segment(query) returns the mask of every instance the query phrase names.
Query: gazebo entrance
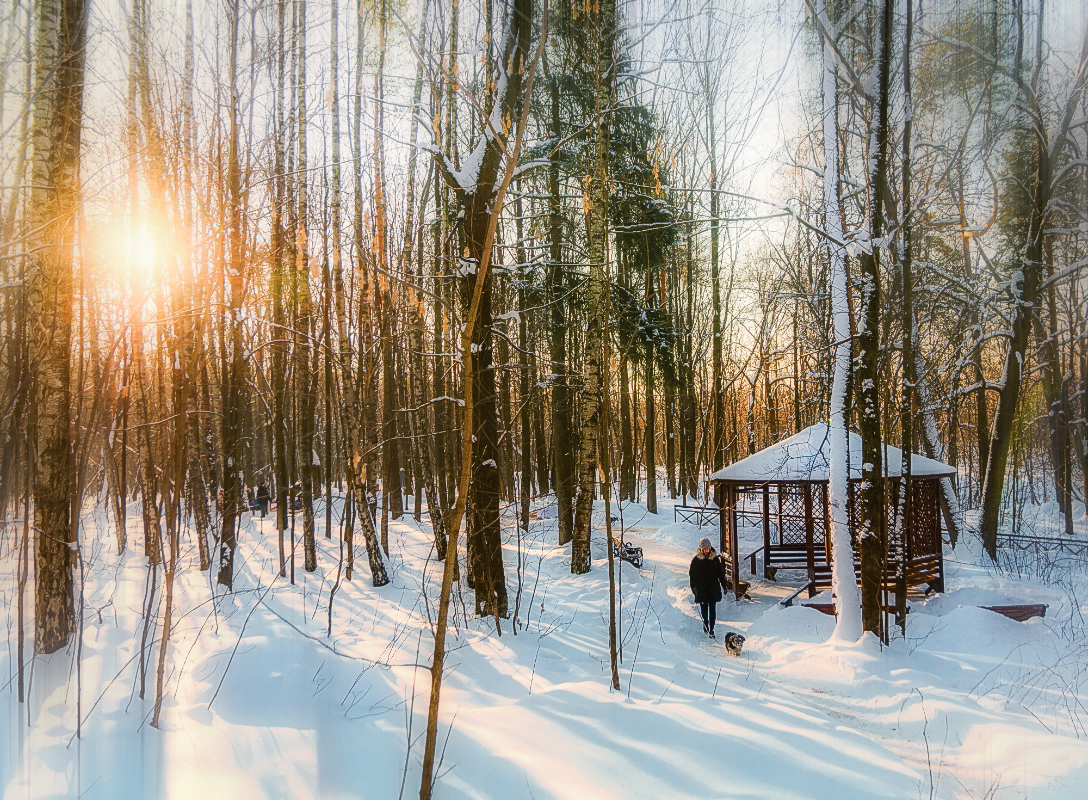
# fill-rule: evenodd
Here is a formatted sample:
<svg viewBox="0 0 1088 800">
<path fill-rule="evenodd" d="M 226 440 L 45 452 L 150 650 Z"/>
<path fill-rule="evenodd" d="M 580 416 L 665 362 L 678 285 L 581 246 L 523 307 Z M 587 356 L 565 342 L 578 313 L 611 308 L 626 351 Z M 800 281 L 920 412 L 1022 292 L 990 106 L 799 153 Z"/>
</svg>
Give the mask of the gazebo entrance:
<svg viewBox="0 0 1088 800">
<path fill-rule="evenodd" d="M 832 550 L 828 480 L 830 443 L 827 424 L 818 424 L 721 470 L 710 477 L 720 514 L 720 551 L 726 564 L 726 573 L 739 597 L 748 589 L 740 578 L 741 555 L 738 542 L 738 529 L 741 523 L 762 526 L 762 546 L 744 555 L 754 575 L 757 556 L 762 555 L 764 577 L 774 581 L 779 570 L 801 570 L 808 576 L 810 597 L 831 587 Z M 926 585 L 933 590 L 944 591 L 942 541 L 939 502 L 939 480 L 956 474 L 954 467 L 912 453 L 911 474 L 912 525 L 896 535 L 890 525 L 885 581 L 891 588 L 900 562 L 905 568 L 907 588 Z M 850 528 L 855 554 L 858 523 L 856 510 L 859 506 L 861 441 L 858 435 L 850 433 Z M 902 450 L 884 446 L 885 477 L 896 485 L 901 479 Z M 855 575 L 860 575 L 859 563 L 855 560 Z"/>
</svg>

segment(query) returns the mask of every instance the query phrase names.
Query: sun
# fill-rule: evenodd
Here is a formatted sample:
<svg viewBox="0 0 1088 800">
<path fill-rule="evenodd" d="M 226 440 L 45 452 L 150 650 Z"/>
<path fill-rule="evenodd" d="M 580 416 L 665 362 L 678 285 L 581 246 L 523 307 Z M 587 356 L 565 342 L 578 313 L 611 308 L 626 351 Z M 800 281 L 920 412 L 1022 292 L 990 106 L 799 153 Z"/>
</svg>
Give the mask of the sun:
<svg viewBox="0 0 1088 800">
<path fill-rule="evenodd" d="M 160 249 L 156 235 L 150 228 L 139 226 L 125 237 L 124 246 L 124 253 L 130 268 L 146 272 L 151 271 L 159 259 Z"/>
</svg>

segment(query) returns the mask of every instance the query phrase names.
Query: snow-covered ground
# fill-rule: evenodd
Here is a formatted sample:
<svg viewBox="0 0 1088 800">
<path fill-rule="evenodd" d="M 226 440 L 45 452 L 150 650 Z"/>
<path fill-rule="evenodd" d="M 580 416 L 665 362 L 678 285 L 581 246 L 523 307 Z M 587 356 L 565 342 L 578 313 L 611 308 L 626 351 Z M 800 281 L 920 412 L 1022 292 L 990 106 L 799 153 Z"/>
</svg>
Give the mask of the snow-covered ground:
<svg viewBox="0 0 1088 800">
<path fill-rule="evenodd" d="M 544 505 L 519 544 L 512 517 L 506 531 L 507 578 L 518 621 L 465 618 L 471 598 L 459 599 L 443 694 L 437 798 L 1077 798 L 1088 784 L 1088 624 L 1088 571 L 1068 561 L 1013 578 L 990 569 L 972 541 L 947 554 L 947 594 L 912 601 L 906 635 L 884 649 L 871 636 L 852 646 L 827 644 L 835 620 L 812 609 L 777 605 L 790 587 L 753 579 L 752 600 L 719 604 L 719 640 L 704 638 L 685 575 L 695 544 L 708 530 L 673 522 L 672 503 L 662 502 L 659 516 L 634 503 L 617 510 L 629 540 L 646 548 L 642 570 L 621 564 L 621 691 L 610 688 L 607 637 L 607 568 L 600 534 L 590 575 L 569 575 L 569 549 L 556 546 L 555 522 Z M 372 589 L 361 547 L 355 580 L 336 593 L 331 637 L 327 635 L 329 588 L 335 578 L 339 541 L 322 537 L 319 570 L 306 575 L 299 546 L 295 585 L 278 576 L 273 519 L 244 518 L 235 593 L 224 596 L 196 566 L 192 541 L 179 574 L 161 729 L 150 727 L 159 627 L 152 627 L 145 698 L 140 700 L 138 660 L 147 577 L 137 506 L 132 506 L 129 553 L 117 558 L 112 527 L 100 509 L 88 509 L 83 538 L 86 610 L 78 672 L 74 649 L 32 663 L 30 702 L 20 707 L 15 692 L 15 591 L 11 528 L 5 536 L 0 591 L 7 621 L 7 641 L 0 641 L 0 783 L 4 798 L 393 798 L 418 796 L 439 564 L 433 560 L 426 515 L 422 526 L 408 517 L 390 526 L 390 586 Z M 1020 624 L 977 606 L 1018 602 L 1049 603 L 1047 617 Z M 741 658 L 728 657 L 721 636 L 732 629 L 748 637 Z"/>
</svg>

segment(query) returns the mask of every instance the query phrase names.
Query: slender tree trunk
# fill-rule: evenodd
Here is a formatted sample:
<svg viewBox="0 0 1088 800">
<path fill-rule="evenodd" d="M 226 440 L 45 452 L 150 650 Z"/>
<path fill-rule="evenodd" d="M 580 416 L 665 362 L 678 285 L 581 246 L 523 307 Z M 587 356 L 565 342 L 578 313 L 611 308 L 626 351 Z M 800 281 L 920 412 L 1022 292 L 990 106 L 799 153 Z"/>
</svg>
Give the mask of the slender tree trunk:
<svg viewBox="0 0 1088 800">
<path fill-rule="evenodd" d="M 694 364 L 692 339 L 694 335 L 695 305 L 695 290 L 694 259 L 692 237 L 688 236 L 685 248 L 685 289 L 683 335 L 680 345 L 681 349 L 680 368 L 683 379 L 681 389 L 681 400 L 680 493 L 682 498 L 699 496 L 696 429 L 697 425 L 696 376 Z M 693 209 L 693 201 L 689 201 L 689 217 Z"/>
<path fill-rule="evenodd" d="M 636 484 L 634 444 L 633 439 L 630 378 L 630 360 L 621 352 L 620 357 L 620 384 L 619 388 L 620 396 L 620 494 L 620 501 L 633 501 L 636 496 Z"/>
<path fill-rule="evenodd" d="M 997 556 L 997 535 L 1002 495 L 1031 328 L 1040 307 L 1041 289 L 1045 272 L 1045 237 L 1052 194 L 1053 167 L 1060 159 L 1075 111 L 1080 104 L 1088 84 L 1088 34 L 1084 39 L 1073 84 L 1063 112 L 1061 126 L 1048 141 L 1048 129 L 1041 110 L 1032 100 L 1043 64 L 1044 50 L 1040 32 L 1030 95 L 1021 90 L 1021 96 L 1029 103 L 1036 148 L 1036 172 L 1033 187 L 1024 256 L 1010 290 L 1014 301 L 1009 345 L 1006 355 L 1003 379 L 990 441 L 989 456 L 983 487 L 980 520 L 980 535 L 988 554 L 995 560 Z M 1022 8 L 1017 13 L 1022 37 Z"/>
<path fill-rule="evenodd" d="M 491 262 L 491 250 L 504 196 L 519 156 L 527 118 L 527 109 L 521 107 L 521 79 L 525 71 L 526 54 L 533 16 L 531 0 L 515 0 L 509 25 L 510 35 L 503 53 L 503 62 L 513 68 L 507 82 L 507 91 L 514 91 L 515 102 L 506 118 L 513 121 L 516 110 L 520 112 L 510 160 L 504 179 L 493 197 L 488 225 L 481 250 L 482 259 L 478 264 L 477 286 L 465 320 L 461 338 L 461 353 L 469 352 L 473 344 L 478 312 Z M 448 624 L 448 616 L 457 561 L 457 539 L 468 496 L 468 487 L 472 471 L 472 428 L 466 424 L 462 431 L 462 460 L 457 501 L 451 512 L 447 528 L 450 533 L 449 546 L 444 569 L 435 635 L 435 645 L 431 668 L 431 686 L 421 779 L 420 800 L 430 800 L 432 794 L 442 681 L 445 661 L 445 642 Z M 475 361 L 469 357 L 465 362 L 465 420 L 474 420 L 474 382 L 471 375 Z M 525 96 L 531 96 L 534 73 L 547 37 L 547 19 L 546 14 L 541 27 L 541 43 L 528 74 Z"/>
<path fill-rule="evenodd" d="M 978 387 L 975 392 L 976 416 L 976 440 L 980 472 L 985 470 L 988 458 L 990 427 L 986 393 L 987 385 L 982 362 L 982 333 L 978 308 L 973 306 L 967 312 L 967 323 L 969 330 L 976 331 L 977 338 L 973 347 L 971 358 Z M 966 212 L 966 204 L 964 195 L 962 170 L 958 170 L 959 186 L 959 208 L 961 233 L 961 248 L 964 270 L 964 277 L 968 280 L 972 279 L 971 247 Z M 952 436 L 957 435 L 953 430 Z"/>
<path fill-rule="evenodd" d="M 367 491 L 367 484 L 373 472 L 368 468 L 366 453 L 359 431 L 363 407 L 359 401 L 351 368 L 352 360 L 351 342 L 348 333 L 347 304 L 340 257 L 341 234 L 340 127 L 338 79 L 338 10 L 336 2 L 331 5 L 330 29 L 331 49 L 330 68 L 332 119 L 331 162 L 331 241 L 329 247 L 340 361 L 338 371 L 340 392 L 343 399 L 340 411 L 343 447 L 349 480 L 363 534 L 374 586 L 381 587 L 389 582 L 375 529 Z M 349 536 L 347 543 L 348 555 L 347 580 L 352 578 L 353 544 Z M 363 405 L 370 397 L 364 396 Z"/>
<path fill-rule="evenodd" d="M 394 360 L 394 342 L 395 312 L 393 286 L 388 274 L 390 266 L 387 254 L 387 229 L 384 170 L 384 74 L 386 43 L 387 9 L 385 0 L 379 0 L 379 49 L 378 64 L 374 79 L 374 199 L 375 243 L 374 252 L 377 268 L 375 280 L 381 287 L 381 321 L 382 379 L 383 395 L 382 408 L 383 498 L 388 497 L 388 507 L 393 519 L 399 519 L 403 514 L 403 500 L 401 488 L 401 459 L 397 423 L 396 372 Z M 383 546 L 388 548 L 383 535 Z M 408 202 L 413 202 L 414 198 L 409 197 Z"/>
<path fill-rule="evenodd" d="M 549 471 L 551 463 L 551 451 L 546 433 L 545 414 L 545 399 L 542 393 L 537 393 L 534 388 L 540 386 L 540 374 L 539 369 L 541 360 L 538 354 L 529 360 L 529 379 L 534 395 L 532 406 L 536 486 L 538 495 L 547 495 L 552 489 L 549 479 Z M 539 333 L 530 340 L 534 348 L 540 348 L 543 343 Z"/>
<path fill-rule="evenodd" d="M 237 56 L 240 16 L 239 0 L 233 0 L 230 24 L 230 44 L 227 179 L 229 214 L 229 262 L 227 272 L 229 287 L 229 309 L 224 312 L 229 321 L 230 340 L 227 357 L 229 362 L 223 376 L 222 403 L 223 410 L 221 440 L 224 456 L 223 508 L 218 583 L 231 589 L 233 585 L 233 566 L 243 481 L 242 468 L 242 426 L 244 386 L 244 364 L 242 330 L 242 301 L 244 294 L 244 276 L 243 205 L 239 145 L 239 98 L 237 84 Z"/>
<path fill-rule="evenodd" d="M 64 647 L 75 629 L 72 566 L 73 522 L 70 517 L 73 504 L 73 453 L 70 413 L 71 397 L 70 356 L 72 325 L 75 217 L 81 195 L 79 178 L 86 32 L 85 0 L 43 0 L 40 7 L 34 128 L 30 228 L 36 233 L 27 250 L 38 254 L 31 285 L 32 361 L 36 366 L 36 407 L 34 499 L 37 534 L 35 556 L 35 644 L 37 652 L 52 653 Z"/>
<path fill-rule="evenodd" d="M 553 374 L 551 414 L 553 444 L 554 484 L 557 503 L 558 543 L 564 545 L 573 539 L 575 477 L 574 458 L 575 443 L 572 427 L 573 407 L 569 382 L 566 346 L 568 306 L 564 297 L 566 288 L 562 261 L 563 227 L 560 188 L 560 154 L 557 146 L 552 152 L 549 165 L 549 259 L 550 317 L 551 327 L 549 339 L 551 370 Z M 550 83 L 551 134 L 558 142 L 562 131 L 561 126 L 558 79 L 553 77 Z"/>
<path fill-rule="evenodd" d="M 461 277 L 462 309 L 467 320 L 470 307 L 476 307 L 471 348 L 473 411 L 463 422 L 472 428 L 472 476 L 468 504 L 472 512 L 467 536 L 468 580 L 475 591 L 476 611 L 479 615 L 509 616 L 501 547 L 499 509 L 500 493 L 496 380 L 493 362 L 492 310 L 493 280 L 489 271 L 477 278 L 484 262 L 490 263 L 491 253 L 484 250 L 494 244 L 493 210 L 498 190 L 499 169 L 508 132 L 521 109 L 525 59 L 531 24 L 531 0 L 518 0 L 513 7 L 500 67 L 503 78 L 489 85 L 486 118 L 492 119 L 497 104 L 506 123 L 501 131 L 486 127 L 481 133 L 482 143 L 474 181 L 469 187 L 461 186 L 446 169 L 447 179 L 458 192 L 458 273 Z"/>
<path fill-rule="evenodd" d="M 858 426 L 862 441 L 862 475 L 859 542 L 861 554 L 862 594 L 862 613 L 864 629 L 883 637 L 883 589 L 887 548 L 886 483 L 882 441 L 879 390 L 880 385 L 880 324 L 881 320 L 880 241 L 884 234 L 884 199 L 887 194 L 887 164 L 890 65 L 893 17 L 892 0 L 884 0 L 877 43 L 876 64 L 878 75 L 869 145 L 870 173 L 869 248 L 859 256 L 861 288 L 861 319 L 858 332 Z"/>
<path fill-rule="evenodd" d="M 913 0 L 906 0 L 906 23 L 903 62 L 903 81 L 905 116 L 903 131 L 902 154 L 901 292 L 902 312 L 902 375 L 903 379 L 899 412 L 902 441 L 901 477 L 898 483 L 900 500 L 897 571 L 895 588 L 897 623 L 905 633 L 907 609 L 907 561 L 910 554 L 909 542 L 913 529 L 912 477 L 914 372 L 913 251 L 912 162 L 912 128 L 913 106 L 911 66 L 911 52 L 913 32 Z"/>
<path fill-rule="evenodd" d="M 854 556 L 851 540 L 849 504 L 850 478 L 849 435 L 846 422 L 846 407 L 852 370 L 851 351 L 851 328 L 848 277 L 839 200 L 839 145 L 837 69 L 833 51 L 835 43 L 824 40 L 823 45 L 823 76 L 822 85 L 823 107 L 824 211 L 830 266 L 830 300 L 834 338 L 832 386 L 829 407 L 829 500 L 832 535 L 832 590 L 837 602 L 836 636 L 845 641 L 855 641 L 861 636 L 860 599 L 854 571 Z M 819 0 L 816 12 L 824 30 L 831 30 L 826 0 Z"/>
<path fill-rule="evenodd" d="M 719 216 L 720 212 L 718 191 L 716 126 L 714 115 L 716 98 L 711 89 L 712 83 L 709 62 L 704 66 L 705 74 L 707 115 L 707 140 L 710 174 L 710 275 L 712 298 L 711 342 L 712 372 L 711 376 L 710 465 L 712 472 L 724 467 L 725 398 L 724 394 L 722 307 L 720 280 L 719 231 Z M 708 15 L 708 41 L 712 33 L 712 17 Z"/>
<path fill-rule="evenodd" d="M 1068 427 L 1063 400 L 1066 394 L 1067 382 L 1058 341 L 1058 324 L 1057 303 L 1055 294 L 1052 245 L 1050 236 L 1045 236 L 1044 245 L 1045 266 L 1047 279 L 1047 315 L 1048 327 L 1044 329 L 1041 316 L 1036 314 L 1038 338 L 1042 343 L 1043 363 L 1042 380 L 1045 400 L 1048 407 L 1051 464 L 1056 498 L 1060 512 L 1063 516 L 1066 536 L 1073 537 Z"/>
<path fill-rule="evenodd" d="M 283 111 L 286 80 L 285 19 L 286 0 L 278 0 L 277 6 L 279 39 L 276 60 L 276 88 L 274 95 L 276 130 L 274 137 L 274 176 L 271 188 L 271 284 L 269 288 L 272 305 L 272 365 L 271 369 L 273 445 L 276 496 L 277 500 L 276 526 L 278 534 L 281 578 L 286 576 L 283 539 L 287 526 L 289 481 L 288 472 L 288 451 L 287 388 L 288 340 L 286 333 L 286 313 L 284 303 L 286 276 L 285 234 L 282 216 L 285 199 L 284 158 L 286 128 Z"/>
<path fill-rule="evenodd" d="M 654 363 L 654 349 L 652 344 L 647 344 L 645 348 L 645 408 L 646 418 L 644 448 L 644 458 L 646 466 L 647 480 L 646 506 L 649 513 L 657 514 L 656 468 L 656 415 L 655 392 Z"/>
<path fill-rule="evenodd" d="M 518 338 L 520 455 L 519 506 L 519 528 L 527 532 L 529 528 L 530 503 L 532 491 L 532 442 L 530 370 L 529 366 L 528 293 L 524 286 L 529 278 L 527 256 L 524 245 L 523 206 L 520 180 L 514 210 L 516 221 L 516 243 L 517 269 L 519 276 L 525 276 L 519 281 L 518 300 Z"/>
<path fill-rule="evenodd" d="M 304 569 L 309 573 L 317 569 L 314 503 L 315 492 L 313 462 L 316 451 L 317 373 L 312 337 L 316 337 L 317 329 L 309 281 L 307 117 L 306 91 L 306 0 L 297 0 L 293 36 L 295 47 L 295 78 L 297 177 L 291 182 L 295 217 L 293 249 L 295 260 L 290 276 L 293 301 L 296 305 L 293 338 L 293 371 L 296 389 L 296 403 L 299 432 L 298 448 L 302 488 Z M 332 424 L 330 416 L 326 411 L 325 452 L 322 466 L 326 483 L 331 479 Z M 331 537 L 332 495 L 326 491 L 326 538 Z M 326 340 L 325 357 L 327 363 L 328 349 Z"/>
<path fill-rule="evenodd" d="M 578 574 L 589 572 L 591 564 L 590 538 L 592 527 L 592 508 L 598 464 L 598 434 L 600 428 L 604 369 L 604 316 L 607 312 L 606 293 L 609 277 L 607 229 L 611 115 L 615 94 L 615 58 L 616 10 L 613 0 L 603 0 L 587 18 L 586 24 L 593 25 L 593 51 L 590 55 L 595 82 L 595 103 L 590 132 L 589 162 L 585 188 L 589 276 L 585 291 L 587 323 L 580 423 L 581 427 L 577 493 L 571 563 L 571 573 Z"/>
</svg>

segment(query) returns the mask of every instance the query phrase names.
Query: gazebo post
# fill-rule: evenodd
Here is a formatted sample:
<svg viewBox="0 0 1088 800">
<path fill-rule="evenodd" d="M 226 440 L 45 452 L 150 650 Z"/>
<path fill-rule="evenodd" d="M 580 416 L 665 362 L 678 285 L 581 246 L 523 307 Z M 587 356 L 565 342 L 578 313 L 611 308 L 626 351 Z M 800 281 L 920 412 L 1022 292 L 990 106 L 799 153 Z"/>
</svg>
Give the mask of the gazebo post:
<svg viewBox="0 0 1088 800">
<path fill-rule="evenodd" d="M 722 483 L 714 483 L 714 501 L 719 510 L 719 553 L 725 552 L 727 518 L 727 509 L 726 490 Z"/>
<path fill-rule="evenodd" d="M 941 593 L 945 592 L 944 575 L 943 544 L 942 523 L 942 516 L 940 512 L 939 501 L 935 500 L 931 506 L 934 520 L 935 538 L 935 546 L 937 558 L 938 572 L 938 576 L 934 590 Z M 932 481 L 934 491 L 929 495 L 935 498 L 939 497 L 940 487 L 938 481 Z"/>
<path fill-rule="evenodd" d="M 816 593 L 815 578 L 814 527 L 812 495 L 811 490 L 811 483 L 805 482 L 803 486 L 803 497 L 805 513 L 805 521 L 808 577 L 810 582 L 809 589 L 809 597 L 813 597 Z"/>
<path fill-rule="evenodd" d="M 829 482 L 825 481 L 820 484 L 820 488 L 822 500 L 823 516 L 823 525 L 826 559 L 829 566 L 833 563 L 833 549 L 832 544 L 830 508 L 829 487 Z"/>
<path fill-rule="evenodd" d="M 729 528 L 729 558 L 731 566 L 732 580 L 732 585 L 735 599 L 739 599 L 747 591 L 747 584 L 743 584 L 740 579 L 738 529 L 737 498 L 737 487 L 730 483 L 728 491 L 728 499 L 730 523 Z"/>
<path fill-rule="evenodd" d="M 769 482 L 765 482 L 763 486 L 762 496 L 763 506 L 763 512 L 762 516 L 763 526 L 764 579 L 774 579 L 768 573 L 768 555 L 770 552 L 770 517 Z"/>
</svg>

